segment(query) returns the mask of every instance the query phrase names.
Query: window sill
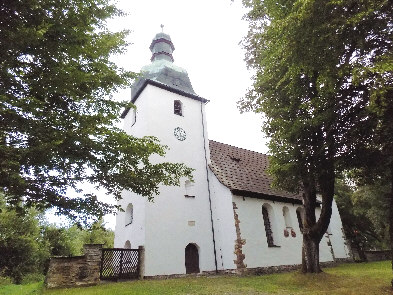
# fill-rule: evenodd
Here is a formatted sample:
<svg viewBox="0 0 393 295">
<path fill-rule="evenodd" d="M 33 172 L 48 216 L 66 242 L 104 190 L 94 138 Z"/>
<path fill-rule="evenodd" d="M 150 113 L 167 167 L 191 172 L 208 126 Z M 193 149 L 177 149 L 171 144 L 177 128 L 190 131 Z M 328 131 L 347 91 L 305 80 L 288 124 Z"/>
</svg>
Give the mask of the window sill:
<svg viewBox="0 0 393 295">
<path fill-rule="evenodd" d="M 183 195 L 187 198 L 195 198 L 195 196 L 191 195 Z"/>
<path fill-rule="evenodd" d="M 268 245 L 269 248 L 281 248 L 281 246 L 275 245 Z"/>
</svg>

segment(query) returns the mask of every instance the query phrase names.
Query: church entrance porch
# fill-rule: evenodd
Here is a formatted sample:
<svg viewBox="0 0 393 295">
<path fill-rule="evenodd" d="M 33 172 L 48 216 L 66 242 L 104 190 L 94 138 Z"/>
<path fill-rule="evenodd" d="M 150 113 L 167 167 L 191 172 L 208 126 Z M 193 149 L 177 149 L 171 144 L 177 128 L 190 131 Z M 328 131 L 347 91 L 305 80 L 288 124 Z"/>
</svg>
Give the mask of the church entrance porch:
<svg viewBox="0 0 393 295">
<path fill-rule="evenodd" d="M 196 245 L 191 243 L 186 246 L 185 251 L 185 260 L 186 274 L 196 273 L 200 273 L 199 264 L 199 256 L 198 249 Z"/>
</svg>

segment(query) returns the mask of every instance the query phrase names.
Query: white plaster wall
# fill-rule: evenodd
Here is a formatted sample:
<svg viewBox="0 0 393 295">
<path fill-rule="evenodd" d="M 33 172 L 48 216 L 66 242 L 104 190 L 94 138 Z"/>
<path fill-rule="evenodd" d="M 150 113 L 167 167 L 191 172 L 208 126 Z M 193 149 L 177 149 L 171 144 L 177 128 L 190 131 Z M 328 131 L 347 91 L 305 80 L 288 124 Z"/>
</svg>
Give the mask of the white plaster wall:
<svg viewBox="0 0 393 295">
<path fill-rule="evenodd" d="M 332 209 L 332 216 L 330 222 L 330 227 L 331 231 L 330 240 L 333 247 L 334 251 L 335 258 L 349 258 L 350 256 L 350 252 L 346 243 L 346 238 L 343 229 L 343 227 L 339 212 L 335 200 L 333 200 Z"/>
<path fill-rule="evenodd" d="M 215 270 L 208 188 L 206 177 L 205 147 L 209 164 L 210 158 L 206 128 L 206 117 L 203 118 L 204 128 L 202 124 L 201 105 L 203 114 L 205 106 L 198 101 L 167 91 L 148 84 L 136 102 L 136 121 L 133 125 L 133 109 L 129 112 L 124 121 L 124 127 L 127 133 L 139 137 L 147 135 L 157 136 L 161 143 L 169 147 L 165 158 L 157 156 L 150 157 L 152 162 L 174 162 L 183 163 L 194 169 L 194 188 L 195 198 L 185 198 L 185 179 L 182 179 L 180 187 L 160 186 L 160 195 L 156 196 L 154 204 L 131 192 L 123 191 L 123 200 L 118 202 L 125 210 L 130 201 L 134 207 L 134 219 L 131 225 L 125 226 L 125 212 L 120 212 L 116 218 L 115 239 L 115 247 L 123 247 L 126 241 L 130 240 L 133 249 L 143 244 L 146 250 L 145 275 L 149 276 L 158 275 L 181 274 L 185 273 L 185 248 L 189 242 L 196 244 L 199 250 L 201 272 Z M 241 238 L 246 240 L 243 250 L 246 265 L 250 268 L 263 266 L 297 264 L 301 263 L 302 236 L 299 229 L 296 212 L 299 205 L 257 199 L 232 196 L 228 188 L 222 185 L 210 171 L 210 186 L 215 232 L 218 269 L 235 269 L 234 242 L 236 238 L 232 202 L 237 203 L 237 212 L 240 220 Z M 331 228 L 333 233 L 330 237 L 336 258 L 348 257 L 341 231 L 342 227 L 337 208 L 334 202 Z M 275 243 L 278 247 L 268 247 L 262 215 L 262 207 L 264 203 L 269 204 L 273 210 L 271 217 Z M 285 223 L 282 210 L 284 206 L 288 206 L 291 222 L 297 237 L 284 237 Z M 332 261 L 331 248 L 327 244 L 328 239 L 324 237 L 321 242 L 320 251 L 321 261 Z M 175 127 L 182 127 L 187 132 L 187 138 L 184 142 L 176 139 L 173 133 Z M 173 100 L 180 100 L 183 105 L 183 117 L 173 114 Z M 203 132 L 205 132 L 205 141 L 203 141 Z M 190 220 L 195 225 L 189 225 Z"/>
<path fill-rule="evenodd" d="M 332 208 L 332 215 L 330 221 L 328 233 L 325 234 L 321 241 L 320 246 L 320 261 L 332 261 L 334 255 L 334 258 L 349 258 L 350 256 L 349 250 L 346 244 L 345 236 L 342 228 L 342 224 L 340 215 L 335 201 L 333 199 Z M 320 211 L 320 207 L 316 211 L 316 215 L 319 219 Z"/>
<path fill-rule="evenodd" d="M 301 264 L 302 235 L 299 228 L 296 212 L 296 210 L 300 205 L 250 198 L 245 198 L 237 196 L 233 196 L 233 200 L 238 207 L 237 212 L 239 216 L 240 224 L 241 238 L 246 240 L 246 243 L 243 247 L 243 253 L 245 256 L 245 263 L 248 268 L 277 265 Z M 331 223 L 331 235 L 325 235 L 322 239 L 320 245 L 320 262 L 333 261 L 332 248 L 334 253 L 335 258 L 345 258 L 349 257 L 341 229 L 342 225 L 336 204 L 334 202 Z M 270 205 L 273 210 L 273 214 L 268 214 L 272 225 L 274 241 L 278 247 L 268 247 L 262 215 L 262 205 L 266 203 Z M 286 237 L 284 236 L 285 222 L 283 214 L 283 207 L 288 206 L 291 223 L 297 237 Z M 320 212 L 320 208 L 316 208 L 316 217 L 319 218 Z M 329 241 L 332 246 L 328 246 Z"/>
<path fill-rule="evenodd" d="M 146 251 L 145 264 L 145 275 L 149 276 L 156 275 L 179 274 L 185 273 L 185 248 L 188 243 L 194 243 L 199 247 L 200 265 L 200 271 L 215 270 L 210 213 L 206 175 L 206 165 L 204 147 L 205 143 L 209 161 L 209 154 L 206 127 L 202 128 L 201 102 L 173 93 L 148 84 L 135 103 L 137 107 L 137 117 L 134 126 L 130 127 L 132 120 L 132 111 L 125 119 L 125 131 L 136 136 L 152 135 L 157 137 L 162 144 L 166 145 L 170 148 L 164 158 L 157 156 L 150 157 L 152 162 L 174 162 L 183 163 L 190 167 L 195 169 L 194 174 L 195 186 L 194 184 L 195 198 L 185 198 L 184 178 L 180 187 L 170 187 L 164 186 L 160 187 L 160 194 L 155 197 L 154 203 L 145 202 L 145 247 Z M 173 100 L 180 100 L 183 105 L 183 117 L 173 114 Z M 174 131 L 175 127 L 180 127 L 186 131 L 187 137 L 185 141 L 180 141 L 175 138 Z M 195 221 L 195 226 L 189 226 L 188 221 Z M 130 230 L 130 235 L 136 234 L 126 227 L 124 231 Z M 205 131 L 205 142 L 203 140 L 203 131 Z M 202 103 L 202 112 L 206 106 Z M 126 207 L 129 201 L 124 201 Z M 119 223 L 121 218 L 119 213 Z"/>
<path fill-rule="evenodd" d="M 122 193 L 122 198 L 117 204 L 125 211 L 129 203 L 133 203 L 133 220 L 132 224 L 125 226 L 125 212 L 118 211 L 116 218 L 115 232 L 114 247 L 119 248 L 123 248 L 127 240 L 129 240 L 133 249 L 135 249 L 145 244 L 145 210 L 147 199 L 132 192 L 124 190 Z M 123 122 L 124 123 L 123 128 L 127 134 L 139 137 L 143 136 L 143 132 L 146 128 L 146 121 L 139 117 L 139 108 L 144 106 L 143 100 L 137 100 L 135 104 L 136 109 L 130 109 Z M 135 118 L 135 112 L 136 114 L 136 121 Z"/>
<path fill-rule="evenodd" d="M 330 246 L 330 235 L 329 235 L 326 233 L 325 233 L 320 242 L 319 248 L 320 254 L 320 262 L 334 261 L 333 260 L 332 246 Z M 316 220 L 318 220 L 321 212 L 321 208 L 316 208 Z"/>
<path fill-rule="evenodd" d="M 235 249 L 236 232 L 234 218 L 232 199 L 232 194 L 228 188 L 219 182 L 215 175 L 209 169 L 210 190 L 212 195 L 213 205 L 213 213 L 215 232 L 215 236 L 217 253 L 218 265 L 218 270 L 232 269 L 236 268 L 234 260 L 236 260 Z"/>
<path fill-rule="evenodd" d="M 277 265 L 301 264 L 301 256 L 302 236 L 299 229 L 296 214 L 297 205 L 253 198 L 245 198 L 238 196 L 233 196 L 233 200 L 236 204 L 238 208 L 237 213 L 239 217 L 240 223 L 241 238 L 247 240 L 242 251 L 245 256 L 244 264 L 249 268 Z M 273 214 L 268 215 L 272 224 L 275 245 L 280 247 L 268 247 L 262 213 L 262 205 L 266 203 L 270 205 L 273 210 Z M 282 211 L 283 206 L 288 206 L 290 217 L 297 237 L 284 237 L 285 222 Z"/>
<path fill-rule="evenodd" d="M 130 225 L 125 225 L 126 216 L 126 212 L 118 212 L 116 218 L 114 248 L 123 248 L 127 240 L 129 240 L 131 244 L 131 249 L 136 249 L 140 246 L 145 245 L 145 213 L 146 199 L 132 192 L 127 191 L 123 191 L 122 198 L 118 203 L 123 209 L 125 211 L 129 203 L 133 203 L 133 221 Z"/>
</svg>

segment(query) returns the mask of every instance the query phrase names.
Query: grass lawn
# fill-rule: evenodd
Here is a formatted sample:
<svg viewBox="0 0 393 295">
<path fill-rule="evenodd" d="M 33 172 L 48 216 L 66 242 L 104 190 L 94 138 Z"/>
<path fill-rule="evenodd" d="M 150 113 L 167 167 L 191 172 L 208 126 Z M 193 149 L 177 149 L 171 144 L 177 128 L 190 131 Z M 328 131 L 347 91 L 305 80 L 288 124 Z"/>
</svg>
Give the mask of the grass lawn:
<svg viewBox="0 0 393 295">
<path fill-rule="evenodd" d="M 390 283 L 392 276 L 391 264 L 388 260 L 382 262 L 351 264 L 344 264 L 334 268 L 326 268 L 322 274 L 312 275 L 303 275 L 297 272 L 260 276 L 246 276 L 242 277 L 234 276 L 190 277 L 177 279 L 136 281 L 117 283 L 108 283 L 92 287 L 49 290 L 44 290 L 41 283 L 18 286 L 14 285 L 0 286 L 0 294 L 17 294 L 70 295 L 78 294 L 89 295 L 157 294 L 265 294 L 330 294 L 363 294 L 372 295 L 393 294 L 390 288 Z"/>
</svg>

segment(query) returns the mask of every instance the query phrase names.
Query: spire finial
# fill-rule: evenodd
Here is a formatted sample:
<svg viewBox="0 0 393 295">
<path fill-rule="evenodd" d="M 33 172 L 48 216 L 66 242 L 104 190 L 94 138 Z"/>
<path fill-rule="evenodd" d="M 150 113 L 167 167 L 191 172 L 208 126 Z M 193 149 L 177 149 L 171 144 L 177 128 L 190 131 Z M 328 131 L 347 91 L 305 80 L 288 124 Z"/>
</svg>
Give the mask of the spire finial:
<svg viewBox="0 0 393 295">
<path fill-rule="evenodd" d="M 162 23 L 160 26 L 162 30 L 163 33 L 163 31 L 164 25 Z"/>
<path fill-rule="evenodd" d="M 160 60 L 164 59 L 165 60 L 172 62 L 174 61 L 172 54 L 175 49 L 173 44 L 169 35 L 162 32 L 159 32 L 161 33 L 156 34 L 149 48 L 153 54 L 151 61 Z M 162 30 L 164 26 L 165 25 L 161 25 Z"/>
</svg>

